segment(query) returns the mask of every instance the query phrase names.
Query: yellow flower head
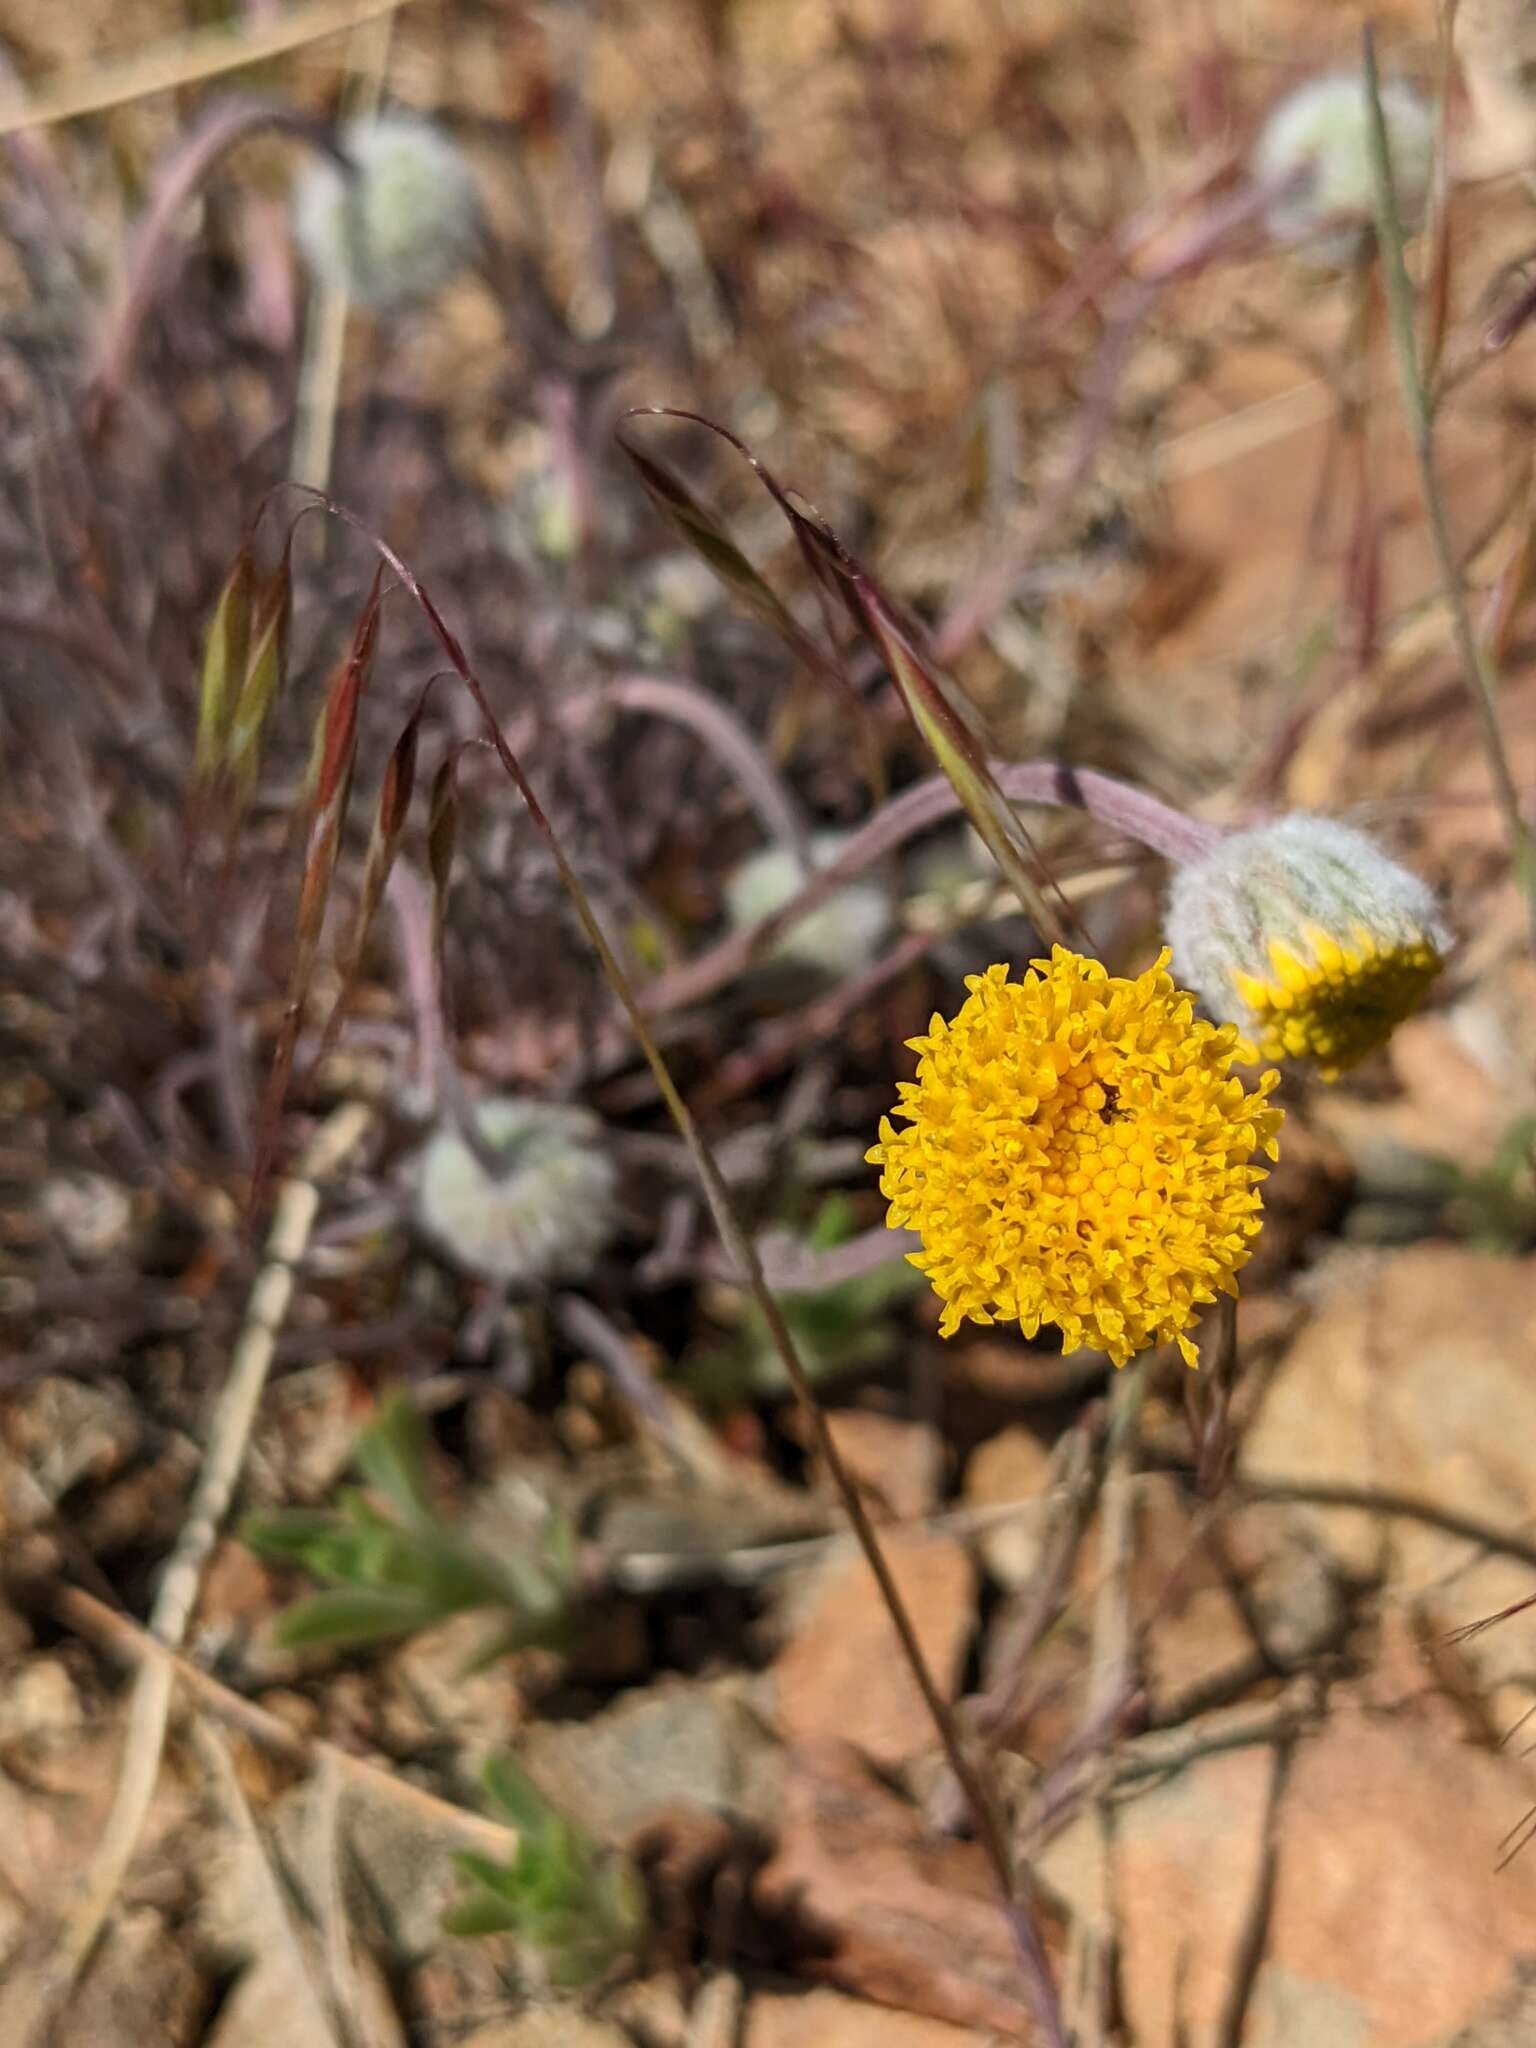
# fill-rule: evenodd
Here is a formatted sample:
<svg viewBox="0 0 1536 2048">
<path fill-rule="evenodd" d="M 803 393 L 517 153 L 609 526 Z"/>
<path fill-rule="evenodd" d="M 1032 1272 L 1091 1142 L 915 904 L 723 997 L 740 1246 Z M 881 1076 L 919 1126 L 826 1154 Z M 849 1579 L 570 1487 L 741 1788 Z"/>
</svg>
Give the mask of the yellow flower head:
<svg viewBox="0 0 1536 2048">
<path fill-rule="evenodd" d="M 1045 1322 L 1059 1326 L 1065 1350 L 1093 1345 L 1119 1366 L 1153 1342 L 1175 1341 L 1189 1365 L 1198 1361 L 1187 1331 L 1218 1292 L 1232 1293 L 1261 1223 L 1257 1149 L 1274 1159 L 1281 1112 L 1265 1102 L 1278 1077 L 1267 1071 L 1250 1094 L 1229 1069 L 1253 1056 L 1234 1028 L 1200 1021 L 1165 969 L 1168 953 L 1136 980 L 1110 976 L 1100 963 L 1059 948 L 1016 983 L 1001 964 L 966 980 L 970 994 L 953 1021 L 934 1016 L 927 1036 L 910 1041 L 920 1056 L 916 1081 L 900 1087 L 901 1131 L 886 1117 L 868 1159 L 881 1166 L 890 1226 L 915 1229 L 923 1248 L 910 1256 L 944 1302 L 941 1332 L 950 1336 L 962 1321 L 1017 1321 L 1031 1339 Z"/>
<path fill-rule="evenodd" d="M 1169 895 L 1167 927 L 1177 971 L 1218 1017 L 1235 1023 L 1268 1059 L 1308 1059 L 1331 1081 L 1382 1042 L 1418 1002 L 1441 967 L 1446 935 L 1429 888 L 1362 833 L 1335 821 L 1292 813 L 1263 825 L 1226 835 L 1174 876 Z"/>
</svg>

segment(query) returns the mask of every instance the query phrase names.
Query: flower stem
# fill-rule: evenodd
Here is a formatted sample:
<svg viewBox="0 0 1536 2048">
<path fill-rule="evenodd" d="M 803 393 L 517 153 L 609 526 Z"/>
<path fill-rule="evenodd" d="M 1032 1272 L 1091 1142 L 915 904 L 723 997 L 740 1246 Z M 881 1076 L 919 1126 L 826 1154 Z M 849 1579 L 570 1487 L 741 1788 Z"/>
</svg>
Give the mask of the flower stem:
<svg viewBox="0 0 1536 2048">
<path fill-rule="evenodd" d="M 665 971 L 641 991 L 642 1006 L 650 1014 L 659 1014 L 704 999 L 766 953 L 792 927 L 879 860 L 887 858 L 916 835 L 962 810 L 961 798 L 942 773 L 910 786 L 883 806 L 854 833 L 836 857 L 814 875 L 790 902 L 755 924 L 728 936 L 694 959 Z M 1049 761 L 1009 763 L 993 758 L 990 772 L 1007 801 L 1081 810 L 1173 862 L 1187 863 L 1205 854 L 1222 835 L 1221 829 L 1194 819 L 1141 790 L 1098 772 Z"/>
</svg>

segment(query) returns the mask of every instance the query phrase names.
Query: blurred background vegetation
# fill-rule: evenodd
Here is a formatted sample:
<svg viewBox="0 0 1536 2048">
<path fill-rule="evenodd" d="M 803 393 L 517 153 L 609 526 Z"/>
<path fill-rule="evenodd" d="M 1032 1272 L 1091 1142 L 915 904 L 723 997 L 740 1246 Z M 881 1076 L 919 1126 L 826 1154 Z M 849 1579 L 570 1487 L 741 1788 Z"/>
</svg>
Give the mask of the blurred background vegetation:
<svg viewBox="0 0 1536 2048">
<path fill-rule="evenodd" d="M 1536 968 L 1402 418 L 1377 267 L 1308 265 L 1241 210 L 1252 138 L 1286 91 L 1358 55 L 1362 12 L 1303 0 L 399 0 L 0 0 L 0 1851 L 0 2039 L 603 2048 L 955 2048 L 1036 2037 L 998 1903 L 825 1467 L 564 889 L 422 607 L 376 574 L 370 532 L 402 556 L 469 657 L 751 1229 L 944 1692 L 962 1711 L 1027 1865 L 1078 2042 L 1495 2048 L 1536 2038 L 1529 1933 L 1536 1861 L 1493 1870 L 1533 1791 L 1504 1738 L 1536 1698 L 1524 1620 L 1477 1627 L 1533 1590 Z M 1106 769 L 1214 825 L 1302 807 L 1364 824 L 1436 886 L 1458 945 L 1426 1009 L 1339 1086 L 1287 1076 L 1285 1144 L 1238 1318 L 1232 1477 L 1214 1501 L 1193 1484 L 1182 1366 L 1157 1358 L 1128 1392 L 1100 1358 L 975 1330 L 944 1346 L 862 1158 L 921 1032 L 972 972 L 1041 944 L 954 807 L 911 826 L 891 806 L 933 766 L 878 658 L 831 610 L 752 469 L 702 428 L 654 419 L 627 430 L 721 519 L 782 607 L 740 605 L 649 496 L 616 431 L 647 404 L 718 421 L 819 509 L 930 639 L 1000 758 Z M 1411 248 L 1447 512 L 1518 790 L 1536 785 L 1530 286 L 1536 13 L 1464 0 L 1459 64 L 1429 0 L 1372 8 L 1384 71 L 1446 101 L 1448 202 Z M 423 117 L 463 154 L 474 207 L 442 216 L 442 276 L 397 304 L 354 301 L 304 260 L 293 193 L 376 108 Z M 1081 812 L 1028 810 L 1034 844 L 1110 968 L 1136 971 L 1157 948 L 1165 865 Z M 157 1671 L 147 1620 L 190 1661 L 146 1816 L 63 1990 L 123 1762 L 123 1664 Z M 159 1606 L 221 1390 L 255 1343 L 262 1390 L 215 1530 L 178 1630 Z M 789 931 L 741 939 L 855 844 L 856 867 Z M 320 486 L 364 528 L 300 510 L 291 483 Z"/>
</svg>

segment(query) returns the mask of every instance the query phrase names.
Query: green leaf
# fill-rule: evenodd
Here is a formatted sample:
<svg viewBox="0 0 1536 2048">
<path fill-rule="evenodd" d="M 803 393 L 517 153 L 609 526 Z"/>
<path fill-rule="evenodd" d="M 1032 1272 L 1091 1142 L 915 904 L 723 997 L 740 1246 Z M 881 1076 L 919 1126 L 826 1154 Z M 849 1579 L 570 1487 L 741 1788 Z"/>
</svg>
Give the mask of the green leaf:
<svg viewBox="0 0 1536 2048">
<path fill-rule="evenodd" d="M 473 1882 L 483 1886 L 499 1897 L 516 1902 L 519 1890 L 516 1863 L 504 1864 L 475 1850 L 454 1851 L 453 1860 L 459 1871 Z"/>
<path fill-rule="evenodd" d="M 482 1787 L 493 1809 L 512 1826 L 535 1840 L 543 1837 L 556 1817 L 549 1803 L 534 1783 L 509 1754 L 498 1751 L 486 1761 L 481 1774 Z"/>
<path fill-rule="evenodd" d="M 194 754 L 194 772 L 198 782 L 206 784 L 222 772 L 226 764 L 229 735 L 235 708 L 245 677 L 250 638 L 254 569 L 249 541 L 242 546 L 220 592 L 205 640 L 200 687 L 198 723 Z"/>
<path fill-rule="evenodd" d="M 452 1906 L 443 1916 L 442 1925 L 446 1934 L 460 1938 L 471 1939 L 517 1932 L 517 1908 L 487 1892 L 481 1892 Z"/>
<path fill-rule="evenodd" d="M 301 1601 L 277 1620 L 278 1639 L 293 1645 L 360 1645 L 425 1628 L 460 1611 L 499 1611 L 504 1621 L 468 1665 L 474 1670 L 528 1643 L 554 1640 L 565 1627 L 576 1588 L 574 1531 L 558 1517 L 545 1529 L 533 1554 L 500 1559 L 439 1520 L 428 1487 L 425 1426 L 408 1398 L 390 1396 L 353 1446 L 353 1463 L 373 1490 L 347 1489 L 331 1513 L 301 1510 L 250 1517 L 243 1530 L 253 1549 L 277 1561 L 299 1567 L 334 1590 Z"/>
<path fill-rule="evenodd" d="M 334 1530 L 334 1518 L 328 1511 L 295 1509 L 248 1515 L 239 1526 L 240 1541 L 259 1555 L 280 1562 L 307 1563 L 311 1547 L 329 1538 Z"/>
<path fill-rule="evenodd" d="M 373 1421 L 360 1434 L 353 1447 L 352 1464 L 365 1481 L 408 1515 L 431 1519 L 434 1511 L 427 1480 L 426 1434 L 420 1413 L 407 1396 L 397 1390 L 384 1398 Z"/>
<path fill-rule="evenodd" d="M 285 681 L 292 609 L 291 530 L 280 561 L 270 581 L 252 600 L 252 639 L 225 740 L 225 762 L 235 787 L 237 808 L 242 811 L 257 780 L 268 718 Z"/>
<path fill-rule="evenodd" d="M 285 1648 L 352 1647 L 388 1640 L 423 1628 L 439 1618 L 417 1597 L 389 1590 L 341 1589 L 311 1595 L 289 1606 L 277 1618 L 274 1629 L 276 1641 Z"/>
</svg>

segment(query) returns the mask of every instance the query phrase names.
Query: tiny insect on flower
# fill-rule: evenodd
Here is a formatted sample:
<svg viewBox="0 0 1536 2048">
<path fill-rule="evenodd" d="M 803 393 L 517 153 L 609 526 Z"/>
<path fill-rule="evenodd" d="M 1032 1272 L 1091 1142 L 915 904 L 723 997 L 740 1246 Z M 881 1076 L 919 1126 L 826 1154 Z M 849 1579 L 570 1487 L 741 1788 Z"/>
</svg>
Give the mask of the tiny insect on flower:
<svg viewBox="0 0 1536 2048">
<path fill-rule="evenodd" d="M 1205 855 L 1178 870 L 1170 889 L 1167 928 L 1177 970 L 1214 1013 L 1252 1037 L 1263 1057 L 1306 1059 L 1331 1081 L 1384 1041 L 1421 998 L 1441 967 L 1447 937 L 1429 888 L 1362 833 L 1331 820 L 1295 814 L 1221 838 Z"/>
<path fill-rule="evenodd" d="M 962 1322 L 1017 1321 L 1029 1339 L 1046 1323 L 1059 1327 L 1065 1349 L 1099 1347 L 1118 1367 L 1155 1342 L 1174 1342 L 1189 1365 L 1199 1362 L 1189 1330 L 1219 1293 L 1232 1294 L 1261 1224 L 1259 1151 L 1273 1160 L 1282 1113 L 1266 1101 L 1279 1076 L 1269 1070 L 1250 1091 L 1230 1069 L 1254 1057 L 1233 1026 L 1206 1023 L 1166 970 L 1168 953 L 1134 980 L 1109 975 L 1101 963 L 1059 947 L 1015 983 L 1001 964 L 967 980 L 968 998 L 952 1021 L 934 1016 L 927 1035 L 910 1042 L 920 1056 L 916 1080 L 901 1086 L 897 1111 L 906 1129 L 885 1118 L 868 1160 L 881 1166 L 890 1225 L 916 1230 L 923 1248 L 910 1256 L 943 1301 L 941 1334 L 952 1335 Z"/>
</svg>

